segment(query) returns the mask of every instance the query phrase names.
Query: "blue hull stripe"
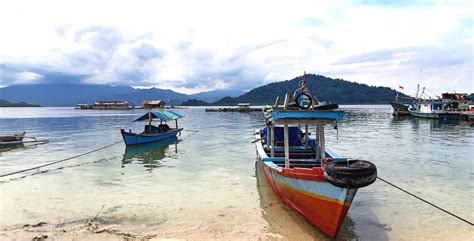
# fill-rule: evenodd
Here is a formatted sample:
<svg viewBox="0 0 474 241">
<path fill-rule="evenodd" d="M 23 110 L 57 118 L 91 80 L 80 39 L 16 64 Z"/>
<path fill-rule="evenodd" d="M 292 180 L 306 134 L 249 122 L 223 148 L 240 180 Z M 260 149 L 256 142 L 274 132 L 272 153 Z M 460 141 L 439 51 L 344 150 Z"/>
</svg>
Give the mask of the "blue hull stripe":
<svg viewBox="0 0 474 241">
<path fill-rule="evenodd" d="M 154 135 L 140 135 L 127 133 L 123 133 L 123 137 L 124 141 L 127 146 L 141 144 L 156 142 L 172 137 L 176 137 L 176 135 L 184 128 L 182 128 L 178 129 L 172 130 L 166 133 Z"/>
</svg>

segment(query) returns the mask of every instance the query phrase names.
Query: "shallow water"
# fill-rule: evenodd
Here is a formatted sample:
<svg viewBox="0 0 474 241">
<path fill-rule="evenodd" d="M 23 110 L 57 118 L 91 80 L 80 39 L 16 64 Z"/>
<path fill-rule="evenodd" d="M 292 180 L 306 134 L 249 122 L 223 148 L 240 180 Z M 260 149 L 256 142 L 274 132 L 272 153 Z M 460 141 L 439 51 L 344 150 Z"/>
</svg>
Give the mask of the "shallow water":
<svg viewBox="0 0 474 241">
<path fill-rule="evenodd" d="M 263 125 L 260 113 L 206 113 L 202 107 L 178 110 L 185 115 L 179 125 L 185 129 L 177 141 L 143 148 L 127 148 L 121 143 L 88 155 L 26 173 L 0 178 L 0 228 L 43 222 L 55 224 L 70 223 L 93 218 L 104 204 L 99 216 L 102 223 L 111 225 L 123 231 L 141 234 L 158 234 L 162 237 L 201 239 L 311 239 L 324 240 L 328 238 L 279 201 L 255 170 L 255 152 L 252 132 Z M 343 156 L 370 160 L 376 164 L 380 176 L 470 221 L 474 221 L 474 193 L 473 176 L 474 128 L 467 123 L 392 117 L 390 106 L 342 106 L 346 113 L 345 120 L 339 123 L 339 131 L 327 128 L 327 142 L 334 151 Z M 110 111 L 76 110 L 69 108 L 0 108 L 0 134 L 10 134 L 22 130 L 27 131 L 27 135 L 50 139 L 48 144 L 0 150 L 0 175 L 77 155 L 121 140 L 119 129 L 123 127 L 137 131 L 143 128 L 142 123 L 131 123 L 144 111 Z M 368 240 L 471 239 L 474 235 L 472 227 L 378 180 L 373 185 L 359 190 L 340 233 L 338 239 L 357 238 Z"/>
</svg>

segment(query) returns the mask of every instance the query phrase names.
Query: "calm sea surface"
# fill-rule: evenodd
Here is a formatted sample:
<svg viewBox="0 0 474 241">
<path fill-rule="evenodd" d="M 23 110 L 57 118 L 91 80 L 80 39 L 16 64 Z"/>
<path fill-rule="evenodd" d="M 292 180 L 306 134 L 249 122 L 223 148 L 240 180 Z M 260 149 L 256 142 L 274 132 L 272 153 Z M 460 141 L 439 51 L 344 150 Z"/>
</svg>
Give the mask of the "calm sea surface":
<svg viewBox="0 0 474 241">
<path fill-rule="evenodd" d="M 138 148 L 127 148 L 121 143 L 88 155 L 26 173 L 0 178 L 0 229 L 26 224 L 45 222 L 52 224 L 72 223 L 91 218 L 105 205 L 98 218 L 102 223 L 112 225 L 120 231 L 138 234 L 157 234 L 162 237 L 201 239 L 272 239 L 327 240 L 325 236 L 280 202 L 269 189 L 263 177 L 255 173 L 256 156 L 252 132 L 263 125 L 260 113 L 206 113 L 203 107 L 178 110 L 186 117 L 178 124 L 185 129 L 177 142 Z M 369 160 L 377 164 L 379 176 L 396 184 L 474 223 L 474 127 L 465 122 L 448 122 L 421 119 L 392 117 L 390 106 L 342 106 L 347 115 L 339 125 L 339 133 L 332 129 L 327 129 L 327 143 L 334 151 L 343 156 Z M 121 140 L 120 127 L 138 131 L 143 129 L 143 123 L 131 123 L 133 119 L 142 114 L 143 110 L 113 111 L 75 110 L 70 108 L 0 108 L 0 135 L 10 134 L 23 130 L 27 131 L 27 135 L 49 139 L 49 144 L 0 150 L 0 175 L 77 155 Z M 373 185 L 359 190 L 338 239 L 358 238 L 365 240 L 421 240 L 426 239 L 449 240 L 472 239 L 474 232 L 471 226 L 440 211 L 378 180 Z"/>
</svg>

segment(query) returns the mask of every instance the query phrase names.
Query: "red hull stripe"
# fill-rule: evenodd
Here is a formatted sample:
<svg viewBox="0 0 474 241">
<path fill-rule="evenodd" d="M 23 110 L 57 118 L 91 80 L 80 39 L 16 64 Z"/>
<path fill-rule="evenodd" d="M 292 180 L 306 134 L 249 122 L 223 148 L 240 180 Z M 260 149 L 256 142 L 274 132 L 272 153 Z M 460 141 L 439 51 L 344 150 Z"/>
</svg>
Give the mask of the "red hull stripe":
<svg viewBox="0 0 474 241">
<path fill-rule="evenodd" d="M 344 201 L 337 199 L 320 195 L 291 187 L 282 182 L 278 181 L 278 173 L 274 174 L 277 176 L 276 180 L 273 179 L 271 172 L 271 168 L 266 165 L 261 160 L 259 161 L 263 168 L 261 170 L 263 171 L 268 183 L 276 194 L 289 206 L 298 212 L 307 220 L 329 236 L 331 237 L 335 237 L 339 231 L 340 228 L 350 207 L 352 200 L 355 195 L 356 190 L 348 190 L 347 195 L 343 195 L 346 189 L 341 189 L 341 197 Z M 317 185 L 316 181 L 313 185 Z"/>
<path fill-rule="evenodd" d="M 286 204 L 294 209 L 306 219 L 317 227 L 322 231 L 331 237 L 335 237 L 340 229 L 350 206 L 350 202 L 343 205 L 337 202 L 316 198 L 312 195 L 308 195 L 304 192 L 299 191 L 277 182 L 276 184 L 280 197 Z"/>
</svg>

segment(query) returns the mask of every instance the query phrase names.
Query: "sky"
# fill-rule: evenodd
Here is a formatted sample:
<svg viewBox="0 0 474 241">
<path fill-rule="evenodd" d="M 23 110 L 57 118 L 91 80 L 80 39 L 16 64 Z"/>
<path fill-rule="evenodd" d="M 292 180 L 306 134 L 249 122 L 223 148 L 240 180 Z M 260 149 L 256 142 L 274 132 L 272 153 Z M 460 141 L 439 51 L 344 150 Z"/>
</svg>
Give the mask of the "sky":
<svg viewBox="0 0 474 241">
<path fill-rule="evenodd" d="M 248 90 L 268 83 L 291 79 L 307 72 L 369 85 L 390 87 L 397 90 L 402 85 L 405 93 L 412 94 L 418 83 L 436 94 L 449 91 L 474 93 L 473 66 L 473 29 L 474 3 L 470 1 L 377 1 L 373 0 L 347 1 L 297 1 L 249 1 L 245 0 L 213 1 L 206 0 L 192 1 L 146 1 L 142 0 L 124 1 L 88 1 L 16 0 L 0 2 L 0 85 L 51 83 L 81 83 L 121 85 L 170 89 L 184 93 L 193 93 L 218 89 L 235 89 Z"/>
</svg>

